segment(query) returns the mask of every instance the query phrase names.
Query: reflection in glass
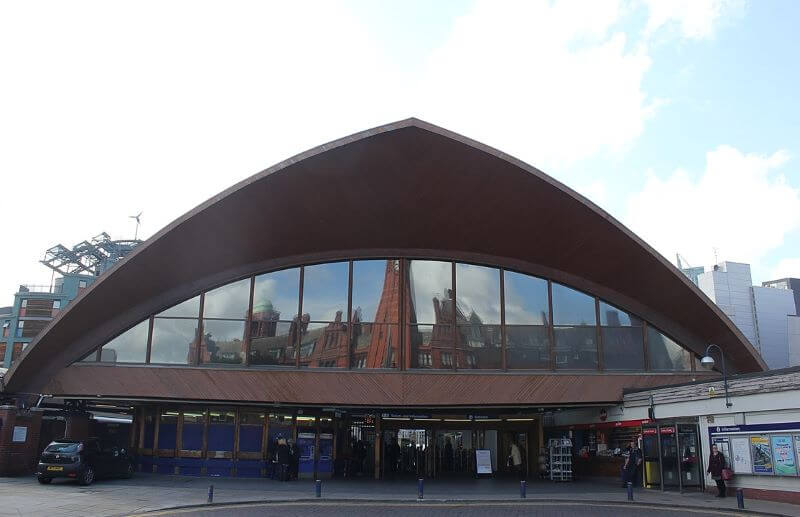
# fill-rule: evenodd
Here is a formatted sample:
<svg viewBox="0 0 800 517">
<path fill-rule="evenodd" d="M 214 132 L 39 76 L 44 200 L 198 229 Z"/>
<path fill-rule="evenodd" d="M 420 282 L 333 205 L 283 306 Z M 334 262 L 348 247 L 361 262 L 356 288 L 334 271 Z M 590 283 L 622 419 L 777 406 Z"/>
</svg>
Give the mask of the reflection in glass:
<svg viewBox="0 0 800 517">
<path fill-rule="evenodd" d="M 142 363 L 146 363 L 146 354 L 149 325 L 149 320 L 146 320 L 128 330 L 104 345 L 101 351 L 101 362 L 119 362 Z"/>
<path fill-rule="evenodd" d="M 203 313 L 204 318 L 217 318 L 246 319 L 249 304 L 250 290 L 250 279 L 248 278 L 218 288 L 205 293 Z"/>
<path fill-rule="evenodd" d="M 453 367 L 452 352 L 452 328 L 448 325 L 410 325 L 409 330 L 410 347 L 413 353 L 409 359 L 411 368 L 423 368 L 448 369 Z"/>
<path fill-rule="evenodd" d="M 550 352 L 548 330 L 546 326 L 506 326 L 507 368 L 512 369 L 550 369 Z"/>
<path fill-rule="evenodd" d="M 399 355 L 399 325 L 391 324 L 353 323 L 353 352 L 352 368 L 397 368 Z"/>
<path fill-rule="evenodd" d="M 603 356 L 604 370 L 644 370 L 643 332 L 641 327 L 602 327 L 601 331 L 603 347 Z"/>
<path fill-rule="evenodd" d="M 304 268 L 303 306 L 303 314 L 309 316 L 311 321 L 341 321 L 347 310 L 348 286 L 348 272 L 349 266 L 347 262 L 339 262 L 308 266 Z"/>
<path fill-rule="evenodd" d="M 500 281 L 498 269 L 474 265 L 457 263 L 455 267 L 456 271 L 456 287 L 457 305 L 464 314 L 468 314 L 469 321 L 478 324 L 500 324 Z"/>
<path fill-rule="evenodd" d="M 151 349 L 151 363 L 177 364 L 194 364 L 196 350 L 195 341 L 198 323 L 197 319 L 175 319 L 155 318 L 154 322 Z"/>
<path fill-rule="evenodd" d="M 250 350 L 250 365 L 272 365 L 295 366 L 295 349 L 296 323 L 285 321 L 261 322 L 253 321 L 251 325 Z"/>
<path fill-rule="evenodd" d="M 300 272 L 299 267 L 260 275 L 255 278 L 253 306 L 253 321 L 277 321 L 281 319 L 290 321 L 297 317 L 299 304 L 299 280 Z"/>
<path fill-rule="evenodd" d="M 633 326 L 642 327 L 642 320 L 635 316 L 619 309 L 603 301 L 599 301 L 599 306 L 601 325 L 604 326 Z"/>
<path fill-rule="evenodd" d="M 500 325 L 486 325 L 474 324 L 472 325 L 459 325 L 457 329 L 458 344 L 456 354 L 456 367 L 466 369 L 502 369 L 502 351 L 501 347 L 502 339 Z"/>
<path fill-rule="evenodd" d="M 452 266 L 450 262 L 413 260 L 409 262 L 408 272 L 411 289 L 411 299 L 412 305 L 409 316 L 409 322 L 427 324 L 444 323 L 449 315 L 452 322 Z"/>
<path fill-rule="evenodd" d="M 596 334 L 596 327 L 554 327 L 556 362 L 556 367 L 560 369 L 598 369 Z"/>
<path fill-rule="evenodd" d="M 653 327 L 648 327 L 647 332 L 648 346 L 648 350 L 650 361 L 650 369 L 657 371 L 686 371 L 691 370 L 691 359 L 689 353 L 676 342 L 663 334 Z"/>
<path fill-rule="evenodd" d="M 217 320 L 204 320 L 203 331 L 200 346 L 200 363 L 241 364 L 243 360 L 244 350 L 244 333 L 245 323 L 241 321 Z"/>
<path fill-rule="evenodd" d="M 366 260 L 353 262 L 353 289 L 352 294 L 353 322 L 360 322 L 397 323 L 399 319 L 399 260 Z"/>
<path fill-rule="evenodd" d="M 195 297 L 180 303 L 172 307 L 171 307 L 156 315 L 158 317 L 191 317 L 196 318 L 199 316 L 200 304 L 200 299 L 199 295 Z"/>
<path fill-rule="evenodd" d="M 348 336 L 348 329 L 347 324 L 340 321 L 329 323 L 311 323 L 305 324 L 301 340 L 300 354 L 301 366 L 329 368 L 334 367 L 346 367 Z"/>
<path fill-rule="evenodd" d="M 553 282 L 552 285 L 553 307 L 553 317 L 555 325 L 596 325 L 595 299 L 588 295 L 560 284 Z"/>
<path fill-rule="evenodd" d="M 504 271 L 505 306 L 505 324 L 547 325 L 549 310 L 547 281 L 543 279 L 509 271 Z"/>
</svg>

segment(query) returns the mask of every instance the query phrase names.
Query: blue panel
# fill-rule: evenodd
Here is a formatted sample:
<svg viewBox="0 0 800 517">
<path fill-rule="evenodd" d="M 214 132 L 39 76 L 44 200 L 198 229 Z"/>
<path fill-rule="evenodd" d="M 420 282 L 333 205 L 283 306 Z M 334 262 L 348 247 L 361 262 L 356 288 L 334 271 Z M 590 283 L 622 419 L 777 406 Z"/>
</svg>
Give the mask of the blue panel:
<svg viewBox="0 0 800 517">
<path fill-rule="evenodd" d="M 333 439 L 327 435 L 322 435 L 321 433 L 319 444 L 320 449 L 319 454 L 319 458 L 317 466 L 317 472 L 320 477 L 331 477 L 333 470 Z"/>
<path fill-rule="evenodd" d="M 233 451 L 235 429 L 235 425 L 225 424 L 210 424 L 208 430 L 208 451 Z"/>
<path fill-rule="evenodd" d="M 239 450 L 242 452 L 260 452 L 263 433 L 263 427 L 259 425 L 240 425 L 239 442 Z"/>
<path fill-rule="evenodd" d="M 179 468 L 179 473 L 183 475 L 192 475 L 197 476 L 201 475 L 201 469 L 203 465 L 204 461 L 199 458 L 181 458 L 176 460 L 176 464 Z"/>
<path fill-rule="evenodd" d="M 145 425 L 144 432 L 144 442 L 143 447 L 147 449 L 152 449 L 154 442 L 154 430 L 155 426 L 153 422 L 149 425 Z"/>
<path fill-rule="evenodd" d="M 236 471 L 238 477 L 261 477 L 261 469 L 265 466 L 265 462 L 258 460 L 240 460 L 236 462 Z"/>
<path fill-rule="evenodd" d="M 139 456 L 139 462 L 141 466 L 140 472 L 152 473 L 153 471 L 154 460 L 152 456 Z"/>
<path fill-rule="evenodd" d="M 315 433 L 298 433 L 297 444 L 300 455 L 298 469 L 300 477 L 308 478 L 313 477 L 315 458 Z"/>
<path fill-rule="evenodd" d="M 163 423 L 159 426 L 158 449 L 176 449 L 177 424 L 175 423 Z"/>
<path fill-rule="evenodd" d="M 155 462 L 157 467 L 157 473 L 164 474 L 174 474 L 174 470 L 175 462 L 174 458 L 156 458 Z"/>
<path fill-rule="evenodd" d="M 201 450 L 202 448 L 203 432 L 204 424 L 200 423 L 184 423 L 182 434 L 182 449 L 187 450 Z"/>
<path fill-rule="evenodd" d="M 231 476 L 231 470 L 233 466 L 233 461 L 228 459 L 209 459 L 205 462 L 207 470 L 207 474 L 210 476 L 220 476 L 227 477 Z"/>
</svg>

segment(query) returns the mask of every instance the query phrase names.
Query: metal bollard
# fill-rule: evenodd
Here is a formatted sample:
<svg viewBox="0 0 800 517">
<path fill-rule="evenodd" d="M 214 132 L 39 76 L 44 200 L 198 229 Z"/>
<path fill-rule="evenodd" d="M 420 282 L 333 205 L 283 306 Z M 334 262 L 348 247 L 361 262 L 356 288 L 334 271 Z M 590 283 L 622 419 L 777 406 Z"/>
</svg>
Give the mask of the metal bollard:
<svg viewBox="0 0 800 517">
<path fill-rule="evenodd" d="M 317 479 L 315 485 L 315 493 L 317 498 L 321 498 L 322 489 L 322 485 L 321 480 Z"/>
<path fill-rule="evenodd" d="M 526 497 L 526 481 L 521 479 L 520 484 L 520 498 L 525 499 Z"/>
<path fill-rule="evenodd" d="M 212 485 L 209 485 L 208 493 L 208 497 L 207 502 L 210 503 L 208 504 L 213 503 L 214 489 L 213 483 Z"/>
<path fill-rule="evenodd" d="M 744 501 L 744 496 L 743 489 L 737 487 L 736 492 L 737 504 L 739 509 L 743 509 L 745 508 Z"/>
<path fill-rule="evenodd" d="M 424 479 L 419 477 L 418 482 L 418 500 L 422 500 L 424 496 Z"/>
<path fill-rule="evenodd" d="M 627 482 L 627 499 L 628 501 L 632 501 L 634 500 L 633 493 L 633 487 L 632 482 Z"/>
</svg>

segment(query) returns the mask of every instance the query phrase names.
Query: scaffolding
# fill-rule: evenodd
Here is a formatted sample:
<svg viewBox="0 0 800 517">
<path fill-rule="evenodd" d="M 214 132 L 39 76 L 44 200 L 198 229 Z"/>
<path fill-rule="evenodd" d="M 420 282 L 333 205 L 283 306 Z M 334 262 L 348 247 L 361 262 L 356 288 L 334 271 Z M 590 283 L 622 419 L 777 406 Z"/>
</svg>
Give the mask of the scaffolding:
<svg viewBox="0 0 800 517">
<path fill-rule="evenodd" d="M 63 275 L 70 274 L 89 274 L 95 276 L 100 275 L 118 261 L 128 255 L 142 241 L 137 239 L 131 240 L 112 240 L 108 233 L 103 232 L 89 240 L 85 240 L 70 248 L 59 243 L 47 250 L 41 263 L 54 271 Z"/>
</svg>

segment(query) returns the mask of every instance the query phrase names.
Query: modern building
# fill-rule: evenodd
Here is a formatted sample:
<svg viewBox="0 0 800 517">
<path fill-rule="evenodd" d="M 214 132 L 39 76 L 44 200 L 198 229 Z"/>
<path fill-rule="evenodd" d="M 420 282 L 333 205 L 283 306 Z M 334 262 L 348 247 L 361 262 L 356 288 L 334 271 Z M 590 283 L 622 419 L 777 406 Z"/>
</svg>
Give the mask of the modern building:
<svg viewBox="0 0 800 517">
<path fill-rule="evenodd" d="M 749 264 L 725 261 L 714 266 L 711 270 L 697 276 L 697 286 L 729 317 L 756 348 L 761 351 L 758 336 L 751 292 L 752 282 L 751 272 Z"/>
<path fill-rule="evenodd" d="M 20 356 L 25 347 L 75 298 L 94 282 L 96 278 L 112 265 L 127 255 L 140 241 L 114 241 L 104 232 L 89 241 L 84 241 L 70 249 L 60 244 L 48 249 L 41 263 L 60 275 L 51 285 L 20 285 L 19 290 L 14 295 L 14 303 L 5 313 L 0 308 L 0 321 L 2 325 L 2 332 L 0 336 L 0 367 L 10 367 Z"/>
<path fill-rule="evenodd" d="M 800 315 L 800 278 L 784 278 L 782 279 L 774 280 L 763 282 L 761 286 L 771 288 L 789 290 L 793 291 L 794 299 L 794 304 Z"/>
<path fill-rule="evenodd" d="M 475 450 L 489 451 L 494 472 L 508 471 L 504 460 L 512 442 L 522 447 L 527 473 L 534 472 L 555 413 L 571 408 L 596 409 L 622 403 L 624 390 L 718 378 L 698 365 L 710 342 L 724 349 L 730 372 L 759 372 L 767 367 L 745 335 L 675 267 L 598 206 L 538 170 L 485 145 L 413 118 L 343 138 L 286 160 L 226 190 L 167 226 L 87 287 L 22 354 L 3 379 L 4 397 L 46 407 L 50 396 L 68 401 L 66 435 L 79 438 L 92 431 L 92 413 L 113 411 L 134 416 L 126 439 L 143 471 L 203 475 L 268 476 L 278 438 L 296 439 L 301 452 L 300 477 L 418 475 L 441 477 L 475 471 Z M 36 413 L 18 409 L 18 416 L 35 426 Z"/>
</svg>

